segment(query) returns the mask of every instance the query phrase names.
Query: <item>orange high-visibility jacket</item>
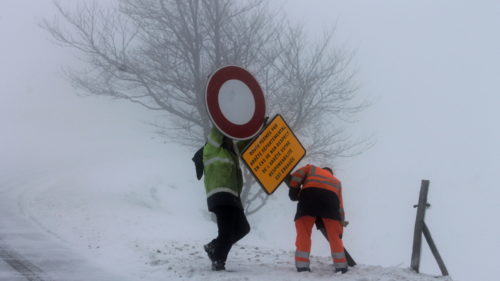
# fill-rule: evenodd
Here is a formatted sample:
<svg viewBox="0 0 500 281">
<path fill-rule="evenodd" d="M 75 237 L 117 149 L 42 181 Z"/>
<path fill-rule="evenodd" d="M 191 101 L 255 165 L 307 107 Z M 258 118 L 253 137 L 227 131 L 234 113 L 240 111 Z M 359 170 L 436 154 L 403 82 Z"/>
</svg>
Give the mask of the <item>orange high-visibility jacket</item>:
<svg viewBox="0 0 500 281">
<path fill-rule="evenodd" d="M 345 216 L 343 204 L 341 183 L 340 180 L 330 173 L 329 171 L 313 165 L 308 164 L 292 173 L 290 179 L 287 184 L 292 188 L 301 188 L 300 194 L 305 193 L 306 190 L 315 189 L 319 189 L 332 192 L 337 196 L 339 203 L 339 207 L 338 212 L 341 221 L 345 221 Z M 299 198 L 299 206 L 301 203 Z M 302 195 L 298 198 L 303 197 Z"/>
</svg>

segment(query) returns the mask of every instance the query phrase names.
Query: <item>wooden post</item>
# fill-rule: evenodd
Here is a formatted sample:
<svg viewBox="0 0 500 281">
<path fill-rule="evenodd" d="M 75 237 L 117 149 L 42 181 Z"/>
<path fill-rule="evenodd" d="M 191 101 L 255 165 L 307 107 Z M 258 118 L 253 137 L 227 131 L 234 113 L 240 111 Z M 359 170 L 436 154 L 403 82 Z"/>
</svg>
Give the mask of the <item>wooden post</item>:
<svg viewBox="0 0 500 281">
<path fill-rule="evenodd" d="M 443 276 L 449 275 L 445 265 L 442 259 L 432 238 L 429 230 L 424 220 L 425 216 L 425 209 L 431 205 L 427 202 L 427 198 L 429 186 L 429 180 L 422 180 L 420 193 L 418 205 L 414 205 L 414 207 L 417 207 L 417 214 L 416 218 L 414 234 L 413 247 L 411 261 L 411 267 L 415 272 L 419 272 L 420 259 L 421 255 L 422 232 L 438 264 Z"/>
<path fill-rule="evenodd" d="M 424 221 L 423 226 L 423 233 L 431 250 L 431 251 L 435 258 L 438 264 L 443 276 L 447 276 L 449 275 L 446 267 L 431 236 L 430 232 L 427 226 Z"/>
<path fill-rule="evenodd" d="M 420 259 L 421 253 L 421 248 L 423 225 L 424 219 L 427 202 L 427 198 L 429 186 L 429 180 L 422 180 L 419 198 L 419 201 L 417 207 L 417 213 L 414 232 L 413 247 L 411 261 L 411 267 L 415 272 L 419 272 Z"/>
</svg>

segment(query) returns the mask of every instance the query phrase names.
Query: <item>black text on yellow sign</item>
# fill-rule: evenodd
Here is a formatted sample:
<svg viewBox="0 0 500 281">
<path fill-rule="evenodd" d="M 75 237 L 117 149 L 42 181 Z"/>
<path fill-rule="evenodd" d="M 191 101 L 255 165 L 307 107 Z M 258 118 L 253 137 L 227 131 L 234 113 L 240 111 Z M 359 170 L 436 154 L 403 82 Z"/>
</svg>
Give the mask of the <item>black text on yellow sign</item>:
<svg viewBox="0 0 500 281">
<path fill-rule="evenodd" d="M 295 136 L 284 120 L 281 115 L 276 115 L 266 128 L 262 132 L 259 136 L 255 138 L 242 154 L 242 159 L 252 172 L 259 182 L 265 191 L 269 194 L 273 193 L 279 185 L 284 179 L 305 155 L 305 150 L 299 141 Z"/>
</svg>

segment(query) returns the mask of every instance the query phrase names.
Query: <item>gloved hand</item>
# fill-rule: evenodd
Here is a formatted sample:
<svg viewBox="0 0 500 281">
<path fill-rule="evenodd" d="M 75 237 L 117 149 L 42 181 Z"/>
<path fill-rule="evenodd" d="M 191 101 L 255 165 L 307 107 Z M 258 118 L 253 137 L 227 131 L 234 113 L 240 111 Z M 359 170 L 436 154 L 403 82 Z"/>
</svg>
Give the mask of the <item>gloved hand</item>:
<svg viewBox="0 0 500 281">
<path fill-rule="evenodd" d="M 288 187 L 290 187 L 289 182 L 290 184 L 291 179 L 291 175 L 289 174 L 285 176 L 284 180 L 283 180 Z"/>
<path fill-rule="evenodd" d="M 289 197 L 291 201 L 298 201 L 299 197 L 299 195 L 300 189 L 298 188 L 293 188 L 289 187 Z"/>
<path fill-rule="evenodd" d="M 266 116 L 264 119 L 263 123 L 263 127 L 265 127 L 267 124 L 269 117 L 270 116 Z"/>
<path fill-rule="evenodd" d="M 199 180 L 202 178 L 204 170 L 203 155 L 203 151 L 204 147 L 201 147 L 194 155 L 192 159 L 195 165 L 197 179 Z"/>
</svg>

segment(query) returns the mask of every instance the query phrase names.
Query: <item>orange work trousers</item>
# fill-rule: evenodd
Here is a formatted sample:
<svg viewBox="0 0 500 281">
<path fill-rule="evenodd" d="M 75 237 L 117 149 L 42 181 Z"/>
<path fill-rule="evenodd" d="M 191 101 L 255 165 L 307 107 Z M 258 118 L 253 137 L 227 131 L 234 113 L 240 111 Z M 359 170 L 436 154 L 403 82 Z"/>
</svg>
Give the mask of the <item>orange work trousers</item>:
<svg viewBox="0 0 500 281">
<path fill-rule="evenodd" d="M 316 220 L 316 217 L 308 216 L 303 216 L 295 220 L 296 232 L 296 248 L 295 259 L 296 267 L 300 269 L 303 268 L 309 268 L 310 264 L 311 238 L 311 234 L 313 226 Z M 340 221 L 326 218 L 321 218 L 324 224 L 327 234 L 331 250 L 332 260 L 336 269 L 347 268 L 347 261 L 345 255 L 342 239 L 340 237 L 343 231 L 343 227 Z"/>
</svg>

